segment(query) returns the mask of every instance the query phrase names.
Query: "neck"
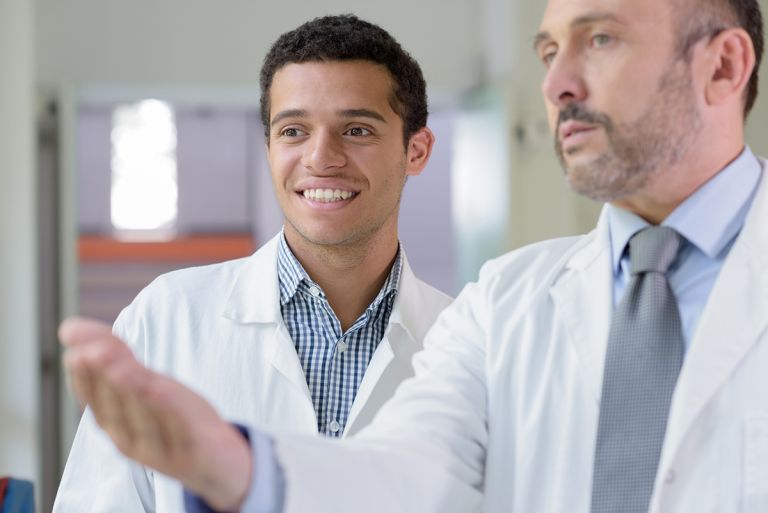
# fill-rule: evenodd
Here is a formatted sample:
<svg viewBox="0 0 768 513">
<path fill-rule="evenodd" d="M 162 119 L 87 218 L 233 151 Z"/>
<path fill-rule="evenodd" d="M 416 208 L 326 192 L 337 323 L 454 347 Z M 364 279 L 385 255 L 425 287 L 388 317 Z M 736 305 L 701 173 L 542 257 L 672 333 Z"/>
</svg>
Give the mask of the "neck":
<svg viewBox="0 0 768 513">
<path fill-rule="evenodd" d="M 366 239 L 347 244 L 318 244 L 308 240 L 286 223 L 285 234 L 287 243 L 312 280 L 322 288 L 330 305 L 340 322 L 343 331 L 347 330 L 363 313 L 374 300 L 387 278 L 397 255 L 398 245 L 396 225 L 392 227 L 383 227 Z"/>
<path fill-rule="evenodd" d="M 708 140 L 701 140 L 694 144 L 682 161 L 675 165 L 658 170 L 641 191 L 612 202 L 615 206 L 634 213 L 652 224 L 657 225 L 664 221 L 676 208 L 708 181 L 734 161 L 744 149 L 744 144 L 742 127 L 731 127 L 734 132 L 731 137 L 724 137 L 721 131 L 719 140 L 716 135 Z"/>
</svg>

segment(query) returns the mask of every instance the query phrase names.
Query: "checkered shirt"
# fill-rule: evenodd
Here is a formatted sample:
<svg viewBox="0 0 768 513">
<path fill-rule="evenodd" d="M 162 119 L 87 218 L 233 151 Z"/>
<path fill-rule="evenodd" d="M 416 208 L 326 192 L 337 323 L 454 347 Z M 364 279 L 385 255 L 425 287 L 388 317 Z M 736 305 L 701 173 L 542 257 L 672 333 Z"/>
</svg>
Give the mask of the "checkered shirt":
<svg viewBox="0 0 768 513">
<path fill-rule="evenodd" d="M 331 308 L 323 291 L 308 275 L 289 248 L 283 234 L 280 238 L 278 253 L 278 276 L 282 316 L 295 347 L 305 375 L 316 414 L 319 432 L 330 437 L 340 437 L 344 431 L 350 410 L 367 367 L 386 330 L 396 295 L 403 263 L 402 252 L 399 250 L 394 264 L 382 288 L 372 303 L 347 331 L 342 333 L 340 322 Z"/>
</svg>

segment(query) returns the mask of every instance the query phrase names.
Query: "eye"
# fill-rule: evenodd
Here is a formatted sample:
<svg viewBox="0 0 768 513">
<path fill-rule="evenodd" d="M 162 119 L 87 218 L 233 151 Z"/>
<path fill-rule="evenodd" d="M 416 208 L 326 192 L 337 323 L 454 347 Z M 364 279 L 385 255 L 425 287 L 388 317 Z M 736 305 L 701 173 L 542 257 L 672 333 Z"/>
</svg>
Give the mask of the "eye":
<svg viewBox="0 0 768 513">
<path fill-rule="evenodd" d="M 599 33 L 592 36 L 590 40 L 591 46 L 595 48 L 601 48 L 606 46 L 613 41 L 613 37 L 606 34 Z"/>
<path fill-rule="evenodd" d="M 539 57 L 543 64 L 548 68 L 554 60 L 557 54 L 558 46 L 552 43 L 548 43 L 540 46 L 538 53 L 539 53 Z"/>
<path fill-rule="evenodd" d="M 365 128 L 361 127 L 353 127 L 348 129 L 348 130 L 343 133 L 346 135 L 355 136 L 357 137 L 371 135 L 371 131 Z"/>
<path fill-rule="evenodd" d="M 299 137 L 307 134 L 303 130 L 293 127 L 289 127 L 281 130 L 279 135 L 286 137 Z"/>
<path fill-rule="evenodd" d="M 556 55 L 556 51 L 548 51 L 541 56 L 541 59 L 545 66 L 549 67 L 553 61 Z"/>
</svg>

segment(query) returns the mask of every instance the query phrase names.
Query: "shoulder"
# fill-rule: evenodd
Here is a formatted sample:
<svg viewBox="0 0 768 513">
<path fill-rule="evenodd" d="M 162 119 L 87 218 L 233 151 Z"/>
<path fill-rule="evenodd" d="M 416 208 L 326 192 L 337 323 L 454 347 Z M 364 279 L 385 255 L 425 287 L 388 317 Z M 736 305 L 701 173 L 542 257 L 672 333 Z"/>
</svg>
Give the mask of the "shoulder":
<svg viewBox="0 0 768 513">
<path fill-rule="evenodd" d="M 415 279 L 419 292 L 419 293 L 425 306 L 430 306 L 437 310 L 442 310 L 452 302 L 454 298 L 440 290 L 417 278 Z"/>
<path fill-rule="evenodd" d="M 548 289 L 566 267 L 573 256 L 593 242 L 596 236 L 596 230 L 585 235 L 566 237 L 548 240 L 532 244 L 510 252 L 489 261 L 481 268 L 478 281 L 479 287 L 492 297 L 514 295 L 519 300 L 540 290 Z"/>
<path fill-rule="evenodd" d="M 171 297 L 176 301 L 192 300 L 198 298 L 212 298 L 229 289 L 251 257 L 238 259 L 209 265 L 186 268 L 170 272 L 159 276 L 140 292 L 135 301 L 142 302 L 151 302 L 159 300 L 164 300 Z"/>
</svg>

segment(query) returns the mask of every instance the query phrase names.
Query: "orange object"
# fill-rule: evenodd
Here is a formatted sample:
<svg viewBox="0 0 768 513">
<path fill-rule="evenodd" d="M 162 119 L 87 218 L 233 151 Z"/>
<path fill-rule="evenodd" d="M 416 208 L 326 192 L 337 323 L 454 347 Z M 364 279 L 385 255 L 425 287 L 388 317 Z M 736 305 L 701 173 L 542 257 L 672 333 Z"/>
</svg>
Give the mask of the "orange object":
<svg viewBox="0 0 768 513">
<path fill-rule="evenodd" d="M 81 262 L 215 262 L 248 256 L 255 251 L 256 245 L 251 233 L 238 234 L 191 236 L 175 238 L 169 241 L 153 242 L 143 242 L 123 241 L 110 237 L 87 235 L 80 236 L 78 243 L 79 258 Z"/>
</svg>

